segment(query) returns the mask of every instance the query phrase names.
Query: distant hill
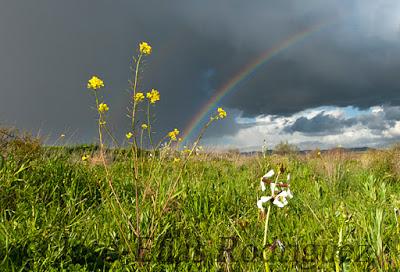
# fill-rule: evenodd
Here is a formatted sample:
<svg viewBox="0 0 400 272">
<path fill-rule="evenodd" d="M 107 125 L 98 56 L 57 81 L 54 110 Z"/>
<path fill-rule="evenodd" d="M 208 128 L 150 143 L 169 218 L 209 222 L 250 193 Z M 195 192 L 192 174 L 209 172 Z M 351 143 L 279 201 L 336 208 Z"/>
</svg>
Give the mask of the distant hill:
<svg viewBox="0 0 400 272">
<path fill-rule="evenodd" d="M 337 148 L 327 149 L 323 149 L 319 151 L 322 153 L 330 152 L 334 151 L 351 152 L 363 152 L 371 150 L 376 150 L 375 148 L 367 147 L 355 147 L 351 148 L 335 147 Z M 255 151 L 242 151 L 239 153 L 246 156 L 261 155 L 263 154 L 261 153 L 263 152 L 254 150 Z M 314 151 L 316 150 L 301 150 L 297 152 L 300 154 L 306 154 Z M 274 153 L 274 150 L 269 150 L 271 149 L 267 150 L 267 154 L 269 154 L 269 155 Z"/>
</svg>

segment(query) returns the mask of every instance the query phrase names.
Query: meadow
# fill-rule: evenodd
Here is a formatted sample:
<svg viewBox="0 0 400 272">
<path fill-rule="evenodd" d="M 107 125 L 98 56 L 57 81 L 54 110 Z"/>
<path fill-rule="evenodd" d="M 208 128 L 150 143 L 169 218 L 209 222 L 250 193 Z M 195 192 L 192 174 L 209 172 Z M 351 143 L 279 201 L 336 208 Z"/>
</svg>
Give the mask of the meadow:
<svg viewBox="0 0 400 272">
<path fill-rule="evenodd" d="M 88 80 L 87 91 L 93 95 L 96 107 L 98 131 L 97 144 L 76 146 L 67 144 L 44 146 L 40 140 L 7 128 L 0 130 L 0 271 L 305 271 L 400 271 L 400 265 L 400 181 L 400 149 L 397 145 L 389 149 L 352 152 L 339 148 L 323 152 L 318 150 L 304 154 L 290 149 L 248 156 L 235 152 L 209 152 L 200 148 L 201 140 L 209 125 L 216 125 L 229 114 L 222 108 L 216 108 L 191 146 L 181 146 L 180 131 L 175 127 L 156 144 L 152 130 L 152 109 L 160 98 L 159 90 L 151 89 L 146 93 L 138 91 L 142 71 L 141 60 L 151 54 L 152 46 L 142 41 L 132 65 L 130 110 L 131 126 L 126 132 L 124 144 L 120 144 L 108 125 L 107 112 L 112 109 L 105 101 L 100 92 L 106 85 L 97 75 Z"/>
<path fill-rule="evenodd" d="M 0 174 L 0 207 L 1 211 L 0 238 L 1 271 L 259 271 L 263 270 L 262 241 L 264 230 L 264 218 L 256 204 L 260 194 L 260 177 L 270 169 L 278 169 L 282 163 L 291 176 L 291 189 L 294 196 L 284 208 L 272 207 L 267 243 L 269 264 L 272 271 L 301 271 L 306 269 L 324 271 L 344 271 L 397 271 L 400 266 L 399 224 L 400 190 L 400 149 L 395 149 L 354 153 L 339 150 L 323 153 L 256 156 L 249 157 L 238 154 L 215 154 L 201 153 L 193 156 L 186 165 L 172 196 L 168 193 L 180 172 L 182 161 L 177 162 L 167 157 L 161 167 L 152 165 L 152 157 L 143 155 L 143 178 L 139 184 L 140 216 L 140 238 L 135 234 L 136 228 L 131 229 L 129 224 L 135 225 L 135 191 L 132 185 L 132 173 L 126 150 L 107 150 L 106 155 L 115 190 L 125 215 L 119 209 L 108 184 L 102 164 L 95 160 L 81 161 L 81 155 L 89 153 L 93 159 L 98 156 L 99 146 L 62 147 L 44 148 L 33 141 L 3 144 Z"/>
</svg>

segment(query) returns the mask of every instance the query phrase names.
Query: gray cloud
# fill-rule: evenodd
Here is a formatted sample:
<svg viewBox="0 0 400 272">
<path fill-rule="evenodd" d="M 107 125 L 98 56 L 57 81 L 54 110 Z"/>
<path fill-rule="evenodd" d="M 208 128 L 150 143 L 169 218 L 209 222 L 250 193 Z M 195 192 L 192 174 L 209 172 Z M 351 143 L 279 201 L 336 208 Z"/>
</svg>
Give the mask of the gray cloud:
<svg viewBox="0 0 400 272">
<path fill-rule="evenodd" d="M 288 141 L 297 145 L 302 149 L 327 148 L 331 148 L 340 145 L 344 147 L 381 147 L 390 145 L 400 140 L 400 120 L 391 119 L 386 117 L 386 112 L 396 112 L 400 107 L 388 106 L 381 106 L 379 107 L 373 107 L 365 110 L 361 110 L 350 107 L 343 108 L 331 107 L 325 107 L 310 109 L 300 112 L 290 116 L 277 116 L 263 115 L 253 118 L 238 117 L 235 121 L 239 127 L 235 133 L 229 133 L 222 136 L 211 135 L 206 140 L 206 144 L 212 146 L 216 144 L 227 148 L 238 147 L 244 150 L 261 150 L 264 140 L 266 140 L 268 147 L 272 148 L 282 141 Z"/>
<path fill-rule="evenodd" d="M 400 120 L 400 107 L 386 107 L 388 106 L 384 107 L 384 111 L 385 119 L 388 120 Z"/>
<path fill-rule="evenodd" d="M 382 106 L 380 111 L 374 112 L 372 111 L 360 114 L 354 117 L 336 116 L 322 112 L 311 118 L 309 118 L 302 116 L 298 118 L 291 124 L 284 127 L 282 131 L 285 133 L 290 133 L 299 132 L 308 135 L 332 135 L 342 133 L 344 129 L 354 126 L 359 125 L 368 129 L 374 134 L 381 135 L 386 130 L 394 127 L 397 121 L 400 121 L 400 106 Z"/>
<path fill-rule="evenodd" d="M 288 132 L 291 133 L 296 132 L 300 132 L 305 134 L 318 135 L 337 134 L 341 132 L 344 128 L 352 126 L 356 124 L 356 120 L 353 118 L 348 119 L 336 118 L 330 115 L 326 115 L 323 111 L 314 117 L 309 119 L 306 117 L 301 117 L 296 120 L 292 125 L 285 127 L 284 132 Z"/>
</svg>

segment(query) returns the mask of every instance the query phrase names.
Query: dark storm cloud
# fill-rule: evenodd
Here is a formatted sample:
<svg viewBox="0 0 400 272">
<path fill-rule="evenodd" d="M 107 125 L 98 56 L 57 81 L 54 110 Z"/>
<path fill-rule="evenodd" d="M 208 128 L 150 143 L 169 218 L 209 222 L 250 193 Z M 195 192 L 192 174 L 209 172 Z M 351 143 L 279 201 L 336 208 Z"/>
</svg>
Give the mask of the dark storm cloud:
<svg viewBox="0 0 400 272">
<path fill-rule="evenodd" d="M 43 129 L 44 133 L 58 133 L 77 130 L 77 140 L 92 140 L 95 134 L 95 113 L 91 107 L 93 99 L 84 84 L 92 74 L 99 74 L 105 81 L 104 99 L 110 104 L 110 122 L 119 134 L 123 135 L 129 122 L 125 115 L 129 100 L 126 90 L 128 86 L 130 57 L 135 51 L 137 43 L 143 39 L 152 43 L 154 52 L 145 63 L 141 91 L 156 87 L 161 93 L 161 101 L 154 110 L 157 116 L 155 129 L 161 134 L 174 127 L 183 128 L 217 90 L 263 52 L 290 36 L 323 21 L 331 20 L 332 24 L 279 54 L 236 88 L 234 92 L 219 104 L 242 112 L 245 117 L 263 114 L 290 115 L 301 110 L 322 105 L 355 106 L 363 108 L 379 104 L 399 105 L 400 68 L 399 23 L 394 15 L 400 6 L 396 1 L 386 1 L 385 4 L 370 0 L 338 1 L 297 1 L 293 0 L 273 1 L 201 1 L 71 1 L 38 0 L 34 1 L 3 1 L 0 11 L 0 112 L 0 120 L 31 130 Z M 234 119 L 221 123 L 220 134 L 235 133 L 242 125 L 234 126 Z M 306 120 L 300 120 L 308 124 L 310 131 L 319 129 Z M 397 116 L 398 112 L 387 112 L 387 116 Z M 319 132 L 334 129 L 326 127 Z"/>
<path fill-rule="evenodd" d="M 285 128 L 283 132 L 300 132 L 306 134 L 319 135 L 336 134 L 341 132 L 344 128 L 352 126 L 356 123 L 356 119 L 340 119 L 330 115 L 326 115 L 323 111 L 314 117 L 309 119 L 305 117 L 301 117 L 296 120 L 293 124 Z"/>
<path fill-rule="evenodd" d="M 236 96 L 229 99 L 230 106 L 241 109 L 248 115 L 253 115 L 264 113 L 288 115 L 308 108 L 317 107 L 321 105 L 347 106 L 351 105 L 363 108 L 388 103 L 398 105 L 400 101 L 398 95 L 400 84 L 400 77 L 396 74 L 400 67 L 400 47 L 394 49 L 380 46 L 375 49 L 373 43 L 363 42 L 367 45 L 359 44 L 358 48 L 334 48 L 338 46 L 328 41 L 318 41 L 297 52 L 300 55 L 290 56 L 285 55 L 275 59 L 268 65 L 254 76 L 253 80 L 241 87 Z M 385 54 L 389 51 L 394 57 L 390 60 L 378 60 L 373 56 Z"/>
</svg>

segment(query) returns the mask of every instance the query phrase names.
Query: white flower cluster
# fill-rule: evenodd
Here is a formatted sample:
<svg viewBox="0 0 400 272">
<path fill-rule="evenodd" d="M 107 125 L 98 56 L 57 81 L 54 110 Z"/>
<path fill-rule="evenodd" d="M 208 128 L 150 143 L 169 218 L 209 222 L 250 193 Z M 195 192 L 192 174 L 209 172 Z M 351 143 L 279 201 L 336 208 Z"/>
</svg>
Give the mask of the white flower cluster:
<svg viewBox="0 0 400 272">
<path fill-rule="evenodd" d="M 271 170 L 263 176 L 260 181 L 261 189 L 264 192 L 267 188 L 266 183 L 270 183 L 269 184 L 271 191 L 271 196 L 262 196 L 257 202 L 257 206 L 262 212 L 266 212 L 263 206 L 264 203 L 271 202 L 275 205 L 281 208 L 287 205 L 288 203 L 287 199 L 293 198 L 293 194 L 290 190 L 290 174 L 287 175 L 287 183 L 280 182 L 274 181 L 276 182 L 269 181 L 275 174 L 274 170 Z"/>
</svg>

